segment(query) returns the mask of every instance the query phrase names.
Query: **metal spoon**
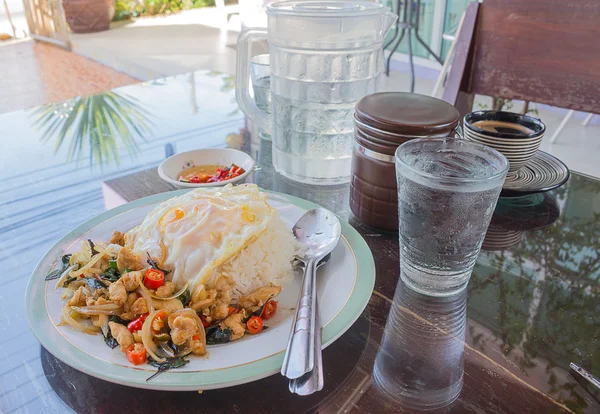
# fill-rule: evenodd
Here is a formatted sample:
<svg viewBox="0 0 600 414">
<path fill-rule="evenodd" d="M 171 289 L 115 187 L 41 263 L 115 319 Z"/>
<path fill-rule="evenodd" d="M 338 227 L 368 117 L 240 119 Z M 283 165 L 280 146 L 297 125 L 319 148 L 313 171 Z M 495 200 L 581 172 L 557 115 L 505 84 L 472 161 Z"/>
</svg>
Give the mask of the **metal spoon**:
<svg viewBox="0 0 600 414">
<path fill-rule="evenodd" d="M 324 386 L 324 380 L 321 353 L 321 321 L 319 311 L 318 300 L 317 298 L 316 305 L 317 322 L 314 347 L 316 352 L 315 356 L 316 360 L 314 369 L 297 379 L 289 380 L 289 390 L 293 393 L 300 395 L 309 395 L 317 391 L 321 391 Z M 317 269 L 328 262 L 331 256 L 331 252 L 323 258 L 317 265 Z"/>
<path fill-rule="evenodd" d="M 321 354 L 321 349 L 315 350 L 315 340 L 317 320 L 316 307 L 316 271 L 317 263 L 334 249 L 338 242 L 341 235 L 341 224 L 335 215 L 326 209 L 318 208 L 309 211 L 303 215 L 293 227 L 293 233 L 297 240 L 304 244 L 306 251 L 302 260 L 306 263 L 305 271 L 302 283 L 301 295 L 299 299 L 293 324 L 281 371 L 282 375 L 290 379 L 296 379 L 315 368 L 315 353 Z"/>
</svg>

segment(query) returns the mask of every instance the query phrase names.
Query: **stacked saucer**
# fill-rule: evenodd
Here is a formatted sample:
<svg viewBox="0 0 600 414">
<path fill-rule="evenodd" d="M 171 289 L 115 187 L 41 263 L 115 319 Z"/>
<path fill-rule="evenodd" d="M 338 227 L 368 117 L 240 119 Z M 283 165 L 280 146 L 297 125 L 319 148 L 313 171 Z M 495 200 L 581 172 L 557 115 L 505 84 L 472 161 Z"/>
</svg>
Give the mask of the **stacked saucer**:
<svg viewBox="0 0 600 414">
<path fill-rule="evenodd" d="M 500 152 L 508 159 L 510 166 L 502 193 L 503 196 L 515 196 L 546 191 L 559 187 L 566 182 L 569 176 L 569 170 L 562 162 L 551 155 L 539 150 L 546 128 L 540 120 L 527 115 L 500 111 L 475 111 L 465 116 L 463 123 L 464 138 L 493 148 Z"/>
</svg>

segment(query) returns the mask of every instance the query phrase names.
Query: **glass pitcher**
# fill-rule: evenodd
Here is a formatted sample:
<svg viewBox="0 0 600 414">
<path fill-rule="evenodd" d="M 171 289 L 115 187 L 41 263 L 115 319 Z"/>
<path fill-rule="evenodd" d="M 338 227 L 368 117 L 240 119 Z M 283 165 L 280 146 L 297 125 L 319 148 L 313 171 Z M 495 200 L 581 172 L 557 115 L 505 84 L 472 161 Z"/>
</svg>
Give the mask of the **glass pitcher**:
<svg viewBox="0 0 600 414">
<path fill-rule="evenodd" d="M 275 3 L 267 6 L 268 29 L 248 29 L 240 34 L 238 42 L 236 98 L 244 113 L 261 128 L 272 135 L 273 165 L 277 172 L 294 181 L 311 184 L 336 184 L 349 182 L 353 137 L 353 116 L 355 103 L 361 98 L 378 90 L 383 67 L 382 41 L 398 16 L 379 3 L 367 1 L 324 1 L 312 0 Z M 266 39 L 269 45 L 270 65 L 271 115 L 259 109 L 249 94 L 249 64 L 252 41 Z"/>
</svg>

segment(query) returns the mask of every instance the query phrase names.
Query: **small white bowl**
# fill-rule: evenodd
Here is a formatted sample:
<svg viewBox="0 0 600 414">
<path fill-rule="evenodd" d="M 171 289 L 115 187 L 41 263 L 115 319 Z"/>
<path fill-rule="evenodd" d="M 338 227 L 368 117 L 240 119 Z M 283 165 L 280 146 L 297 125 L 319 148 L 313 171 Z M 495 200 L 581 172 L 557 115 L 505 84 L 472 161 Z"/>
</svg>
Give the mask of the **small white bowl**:
<svg viewBox="0 0 600 414">
<path fill-rule="evenodd" d="M 255 164 L 254 158 L 240 150 L 224 149 L 202 149 L 189 151 L 176 154 L 164 160 L 158 167 L 158 175 L 165 181 L 178 187 L 183 188 L 216 187 L 234 183 L 242 180 L 253 171 Z M 186 183 L 178 181 L 178 177 L 182 170 L 195 166 L 208 165 L 216 165 L 228 167 L 235 164 L 246 171 L 239 176 L 225 181 L 210 183 Z"/>
</svg>

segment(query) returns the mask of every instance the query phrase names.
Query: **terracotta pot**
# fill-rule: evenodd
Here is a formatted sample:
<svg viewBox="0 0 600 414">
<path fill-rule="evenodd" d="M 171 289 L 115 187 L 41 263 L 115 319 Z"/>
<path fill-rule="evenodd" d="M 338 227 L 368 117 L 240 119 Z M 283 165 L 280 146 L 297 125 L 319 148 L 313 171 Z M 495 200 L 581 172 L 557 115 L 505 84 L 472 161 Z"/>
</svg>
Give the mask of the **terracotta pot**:
<svg viewBox="0 0 600 414">
<path fill-rule="evenodd" d="M 67 22 L 74 33 L 90 33 L 108 30 L 110 23 L 115 12 L 114 0 L 62 0 L 62 2 Z"/>
</svg>

